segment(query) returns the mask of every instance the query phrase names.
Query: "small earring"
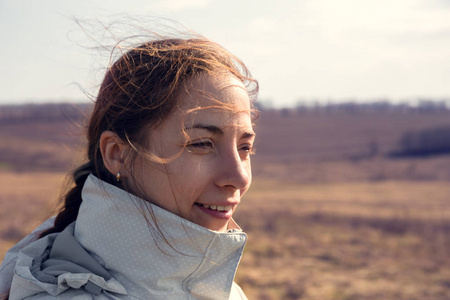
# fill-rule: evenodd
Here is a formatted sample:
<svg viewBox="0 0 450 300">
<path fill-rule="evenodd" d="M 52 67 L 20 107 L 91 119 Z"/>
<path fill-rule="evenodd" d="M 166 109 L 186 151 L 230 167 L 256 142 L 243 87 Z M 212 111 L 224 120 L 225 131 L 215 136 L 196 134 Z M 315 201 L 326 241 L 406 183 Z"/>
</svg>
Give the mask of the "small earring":
<svg viewBox="0 0 450 300">
<path fill-rule="evenodd" d="M 116 176 L 117 182 L 120 182 L 120 172 L 118 172 Z"/>
</svg>

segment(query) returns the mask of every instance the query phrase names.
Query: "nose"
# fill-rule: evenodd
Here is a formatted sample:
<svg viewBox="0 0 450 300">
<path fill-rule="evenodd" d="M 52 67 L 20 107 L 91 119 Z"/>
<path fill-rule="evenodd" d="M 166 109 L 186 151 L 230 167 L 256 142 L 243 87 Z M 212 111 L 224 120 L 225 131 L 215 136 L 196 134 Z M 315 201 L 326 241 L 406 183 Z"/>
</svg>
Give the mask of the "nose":
<svg viewBox="0 0 450 300">
<path fill-rule="evenodd" d="M 251 168 L 249 159 L 242 160 L 237 150 L 234 150 L 222 155 L 221 156 L 218 162 L 217 170 L 218 172 L 216 179 L 216 184 L 221 187 L 230 187 L 241 190 L 246 189 L 250 186 L 251 180 Z"/>
</svg>

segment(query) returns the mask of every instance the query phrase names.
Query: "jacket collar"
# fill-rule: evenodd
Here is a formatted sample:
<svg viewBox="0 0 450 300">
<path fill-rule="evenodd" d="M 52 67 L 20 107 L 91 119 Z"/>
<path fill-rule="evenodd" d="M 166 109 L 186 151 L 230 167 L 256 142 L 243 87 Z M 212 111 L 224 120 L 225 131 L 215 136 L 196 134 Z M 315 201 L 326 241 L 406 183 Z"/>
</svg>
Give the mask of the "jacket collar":
<svg viewBox="0 0 450 300">
<path fill-rule="evenodd" d="M 186 299 L 186 295 L 190 294 L 197 298 L 228 299 L 237 266 L 240 260 L 247 237 L 233 221 L 233 228 L 225 232 L 218 232 L 207 229 L 151 204 L 97 178 L 91 174 L 86 181 L 82 193 L 83 200 L 75 226 L 74 235 L 81 245 L 116 279 L 123 284 L 129 294 L 140 298 L 167 299 L 169 294 L 171 299 Z"/>
</svg>

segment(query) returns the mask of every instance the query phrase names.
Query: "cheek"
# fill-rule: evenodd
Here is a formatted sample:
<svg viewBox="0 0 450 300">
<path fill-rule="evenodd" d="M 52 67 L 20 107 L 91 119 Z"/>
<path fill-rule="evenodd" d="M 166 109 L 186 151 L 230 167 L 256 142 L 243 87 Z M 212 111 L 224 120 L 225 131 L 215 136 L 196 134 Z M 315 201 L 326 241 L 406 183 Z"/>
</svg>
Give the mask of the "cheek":
<svg viewBox="0 0 450 300">
<path fill-rule="evenodd" d="M 208 176 L 209 173 L 205 167 L 205 165 L 195 160 L 185 160 L 181 159 L 172 163 L 168 166 L 168 170 L 170 175 L 170 180 L 174 188 L 181 193 L 185 193 L 187 196 L 196 192 L 203 184 Z"/>
<path fill-rule="evenodd" d="M 170 191 L 170 184 L 168 174 L 164 167 L 164 165 L 147 161 L 143 158 L 139 158 L 134 161 L 132 178 L 130 178 L 130 185 L 133 191 L 140 197 L 151 201 L 159 205 L 164 201 L 168 201 L 168 196 L 172 195 Z"/>
<path fill-rule="evenodd" d="M 167 196 L 167 192 L 170 191 L 170 184 L 168 178 L 168 176 L 160 167 L 143 165 L 140 170 L 136 171 L 136 180 L 145 193 L 145 198 L 149 198 L 153 202 L 158 203 L 163 200 L 166 200 Z"/>
</svg>

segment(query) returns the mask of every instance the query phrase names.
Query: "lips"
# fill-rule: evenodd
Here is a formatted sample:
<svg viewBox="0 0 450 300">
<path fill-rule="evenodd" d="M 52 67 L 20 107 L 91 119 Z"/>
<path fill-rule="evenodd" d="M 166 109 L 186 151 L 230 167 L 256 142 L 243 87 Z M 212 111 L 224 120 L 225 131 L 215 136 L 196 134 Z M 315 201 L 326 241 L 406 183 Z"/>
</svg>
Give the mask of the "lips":
<svg viewBox="0 0 450 300">
<path fill-rule="evenodd" d="M 195 203 L 198 205 L 208 209 L 217 211 L 226 212 L 230 211 L 232 208 L 232 206 L 230 205 L 225 206 L 219 205 L 208 205 L 199 203 Z"/>
</svg>

